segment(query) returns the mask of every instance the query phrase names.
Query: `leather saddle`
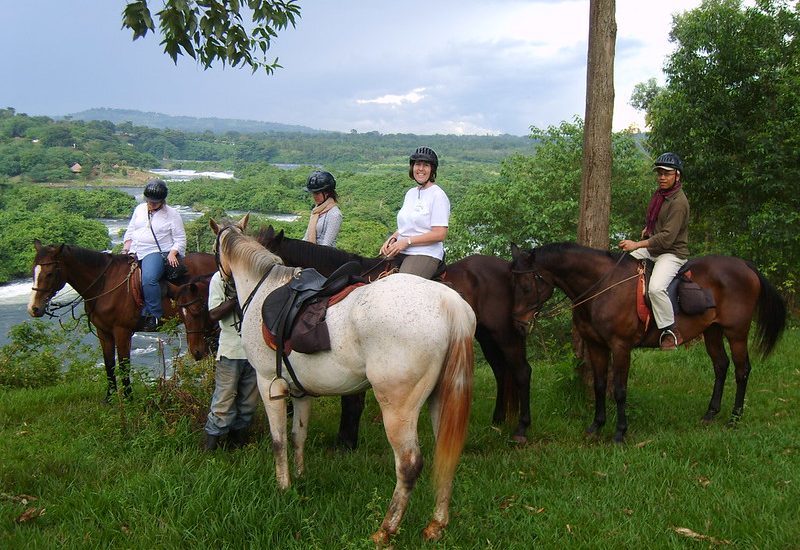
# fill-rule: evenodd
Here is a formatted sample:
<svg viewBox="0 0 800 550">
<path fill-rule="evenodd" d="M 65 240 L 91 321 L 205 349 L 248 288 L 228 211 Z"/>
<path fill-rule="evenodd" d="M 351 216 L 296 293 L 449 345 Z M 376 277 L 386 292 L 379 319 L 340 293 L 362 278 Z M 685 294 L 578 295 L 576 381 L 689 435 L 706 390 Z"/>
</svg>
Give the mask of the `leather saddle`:
<svg viewBox="0 0 800 550">
<path fill-rule="evenodd" d="M 689 262 L 680 268 L 667 290 L 674 312 L 680 312 L 688 316 L 704 314 L 707 309 L 716 307 L 712 292 L 708 289 L 700 287 L 692 278 L 691 266 Z M 643 260 L 637 287 L 637 309 L 640 319 L 647 324 L 650 318 L 651 304 L 648 292 L 650 278 L 655 264 L 653 260 Z"/>
<path fill-rule="evenodd" d="M 286 354 L 292 349 L 302 353 L 330 350 L 330 338 L 325 320 L 325 316 L 331 297 L 354 285 L 366 283 L 360 276 L 361 265 L 355 260 L 340 267 L 327 279 L 313 268 L 304 269 L 287 284 L 278 288 L 269 294 L 262 305 L 262 330 L 269 346 Z"/>
</svg>

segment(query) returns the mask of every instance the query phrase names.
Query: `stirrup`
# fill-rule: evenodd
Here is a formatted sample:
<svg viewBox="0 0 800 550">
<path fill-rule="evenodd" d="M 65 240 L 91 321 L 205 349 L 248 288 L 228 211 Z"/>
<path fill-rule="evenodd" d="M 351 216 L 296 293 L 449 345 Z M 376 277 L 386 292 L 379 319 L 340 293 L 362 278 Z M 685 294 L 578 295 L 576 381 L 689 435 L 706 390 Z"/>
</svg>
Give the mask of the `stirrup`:
<svg viewBox="0 0 800 550">
<path fill-rule="evenodd" d="M 290 397 L 290 393 L 288 384 L 284 378 L 276 376 L 271 382 L 269 388 L 269 400 L 276 400 L 287 399 Z"/>
<path fill-rule="evenodd" d="M 663 341 L 665 336 L 672 337 L 674 344 L 670 349 L 677 349 L 679 345 L 678 337 L 672 329 L 664 329 L 661 334 L 659 340 L 659 347 L 663 349 L 664 348 Z"/>
</svg>

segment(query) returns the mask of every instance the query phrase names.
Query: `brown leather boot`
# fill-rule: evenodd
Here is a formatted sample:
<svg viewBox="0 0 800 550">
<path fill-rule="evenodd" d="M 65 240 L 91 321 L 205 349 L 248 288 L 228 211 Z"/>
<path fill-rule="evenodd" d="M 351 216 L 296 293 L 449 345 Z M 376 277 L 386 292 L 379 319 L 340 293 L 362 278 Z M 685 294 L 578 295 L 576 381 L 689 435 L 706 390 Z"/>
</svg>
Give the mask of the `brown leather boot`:
<svg viewBox="0 0 800 550">
<path fill-rule="evenodd" d="M 672 351 L 677 349 L 677 347 L 683 343 L 683 339 L 679 331 L 675 325 L 674 325 L 663 330 L 659 342 L 659 346 L 662 351 Z"/>
</svg>

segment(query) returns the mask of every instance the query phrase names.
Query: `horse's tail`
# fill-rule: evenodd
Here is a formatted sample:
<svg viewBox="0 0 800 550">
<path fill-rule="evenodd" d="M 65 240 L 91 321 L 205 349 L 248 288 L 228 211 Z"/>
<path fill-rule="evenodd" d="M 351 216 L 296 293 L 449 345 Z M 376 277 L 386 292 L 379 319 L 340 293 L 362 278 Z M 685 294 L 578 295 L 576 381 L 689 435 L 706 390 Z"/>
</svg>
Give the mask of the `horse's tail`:
<svg viewBox="0 0 800 550">
<path fill-rule="evenodd" d="M 775 288 L 753 265 L 748 263 L 749 267 L 757 274 L 760 284 L 760 289 L 757 306 L 757 330 L 755 338 L 757 347 L 763 358 L 769 355 L 780 338 L 785 328 L 787 313 L 787 309 L 784 301 Z"/>
<path fill-rule="evenodd" d="M 473 343 L 475 328 L 475 315 L 469 305 L 453 293 L 453 298 L 448 297 L 445 304 L 450 322 L 451 331 L 448 349 L 436 389 L 439 401 L 440 413 L 433 467 L 433 477 L 437 486 L 443 483 L 451 485 L 466 438 L 472 395 L 474 364 Z"/>
</svg>

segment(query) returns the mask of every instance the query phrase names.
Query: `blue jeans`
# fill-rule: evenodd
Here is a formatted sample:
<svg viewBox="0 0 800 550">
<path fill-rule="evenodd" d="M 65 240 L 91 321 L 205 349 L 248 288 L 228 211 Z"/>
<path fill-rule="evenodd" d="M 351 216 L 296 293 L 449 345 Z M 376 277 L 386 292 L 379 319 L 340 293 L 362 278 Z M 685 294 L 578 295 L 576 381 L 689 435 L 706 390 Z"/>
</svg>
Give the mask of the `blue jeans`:
<svg viewBox="0 0 800 550">
<path fill-rule="evenodd" d="M 206 433 L 217 436 L 225 434 L 231 430 L 240 430 L 249 427 L 258 404 L 259 394 L 257 388 L 256 372 L 246 359 L 230 359 L 223 356 L 216 362 L 215 381 L 215 387 L 205 428 Z"/>
<path fill-rule="evenodd" d="M 143 311 L 143 315 L 151 315 L 159 318 L 163 317 L 163 311 L 161 301 L 161 290 L 159 282 L 163 274 L 164 268 L 163 263 L 163 259 L 160 253 L 156 252 L 147 255 L 141 261 L 141 271 L 143 295 L 145 305 Z"/>
</svg>

